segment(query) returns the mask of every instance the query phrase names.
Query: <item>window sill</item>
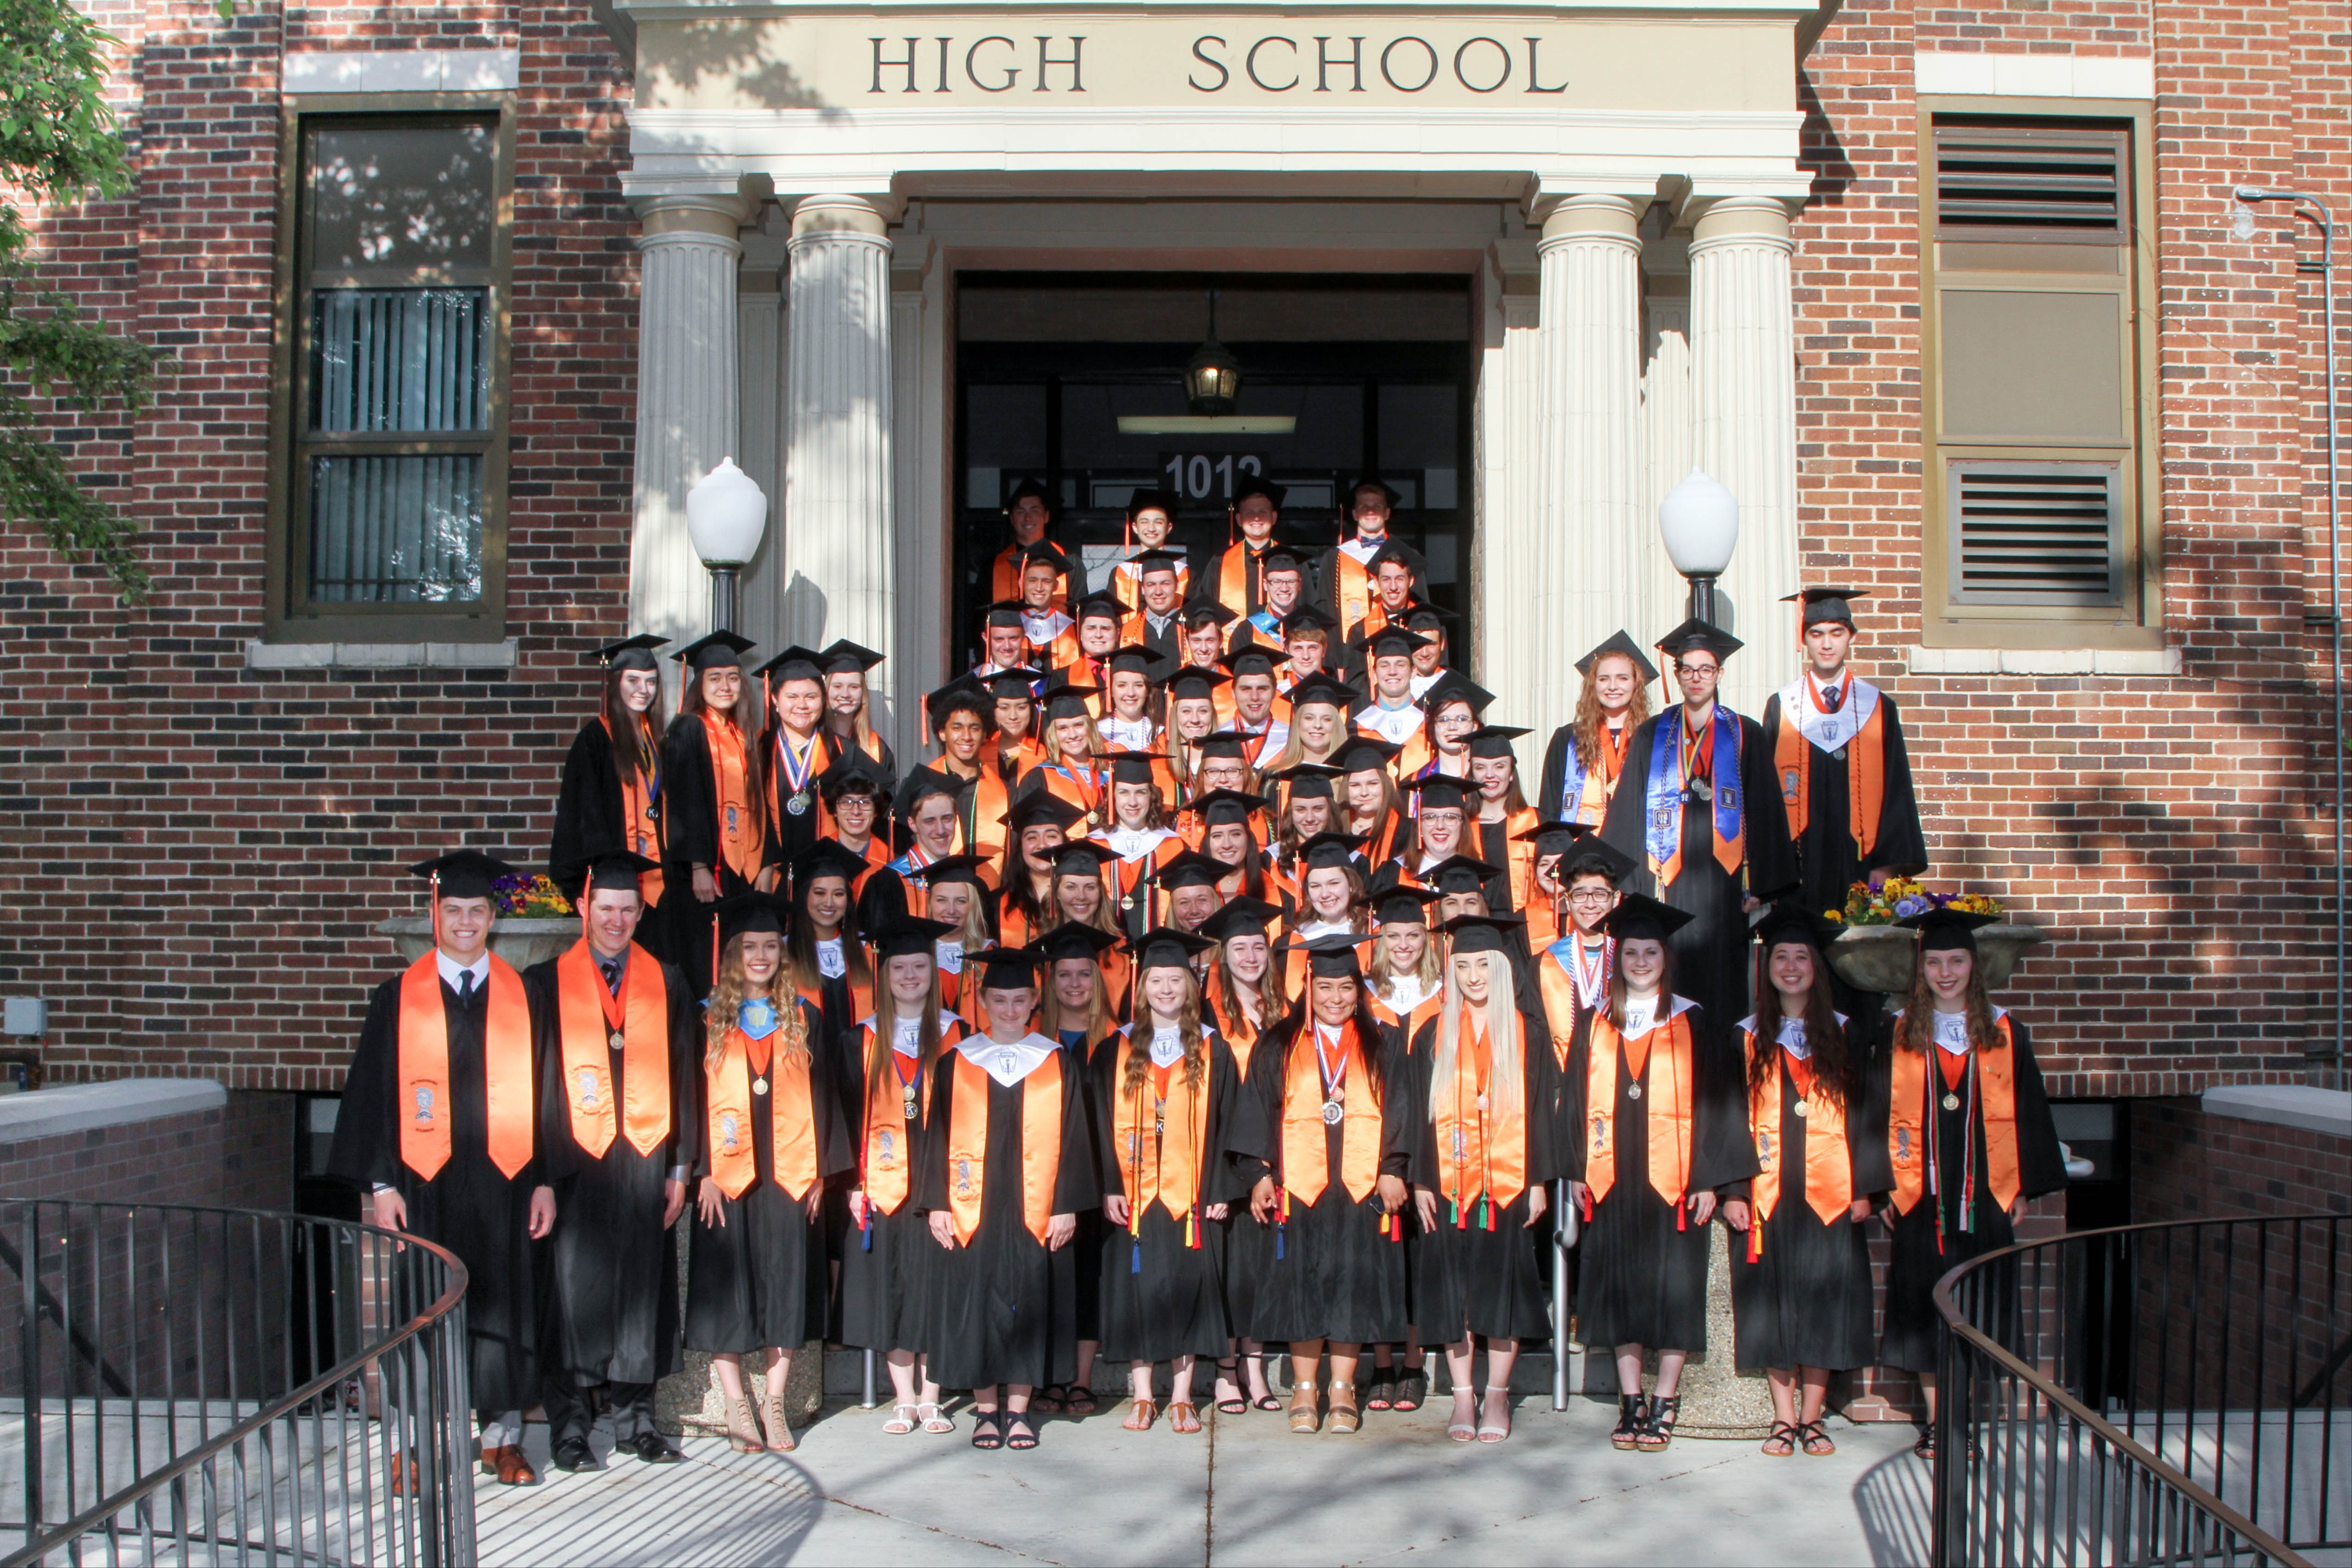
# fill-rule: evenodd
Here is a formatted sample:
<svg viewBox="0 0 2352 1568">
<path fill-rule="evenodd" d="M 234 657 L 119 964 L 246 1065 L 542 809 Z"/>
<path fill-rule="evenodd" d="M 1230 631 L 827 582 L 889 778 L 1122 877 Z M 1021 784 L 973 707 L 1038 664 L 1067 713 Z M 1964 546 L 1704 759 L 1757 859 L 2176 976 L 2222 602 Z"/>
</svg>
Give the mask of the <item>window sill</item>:
<svg viewBox="0 0 2352 1568">
<path fill-rule="evenodd" d="M 1913 674 L 1946 674 L 2179 676 L 2183 666 L 2179 648 L 2151 649 L 2071 648 L 1955 648 L 1912 645 L 1904 651 Z"/>
<path fill-rule="evenodd" d="M 340 668 L 426 668 L 458 669 L 514 668 L 519 661 L 519 640 L 509 637 L 499 643 L 246 643 L 246 665 L 248 669 L 293 671 Z"/>
<path fill-rule="evenodd" d="M 2341 1138 L 2352 1131 L 2352 1093 L 2300 1084 L 2222 1086 L 2204 1091 L 2200 1106 L 2207 1114 L 2297 1129 Z"/>
</svg>

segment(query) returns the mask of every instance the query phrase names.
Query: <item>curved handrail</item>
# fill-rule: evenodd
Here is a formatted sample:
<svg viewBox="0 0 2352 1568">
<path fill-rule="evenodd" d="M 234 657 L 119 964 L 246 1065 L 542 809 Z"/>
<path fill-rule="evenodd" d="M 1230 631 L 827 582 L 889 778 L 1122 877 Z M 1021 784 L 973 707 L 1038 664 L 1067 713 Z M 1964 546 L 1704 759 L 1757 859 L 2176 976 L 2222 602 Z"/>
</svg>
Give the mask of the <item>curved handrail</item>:
<svg viewBox="0 0 2352 1568">
<path fill-rule="evenodd" d="M 126 1213 L 162 1211 L 212 1217 L 233 1216 L 279 1223 L 300 1222 L 386 1239 L 398 1247 L 414 1246 L 436 1256 L 449 1271 L 448 1286 L 438 1298 L 392 1333 L 348 1357 L 215 1437 L 175 1458 L 35 1538 L 29 1517 L 26 1546 L 0 1560 L 0 1568 L 39 1563 L 63 1542 L 74 1540 L 97 1528 L 139 1497 L 159 1491 L 238 1445 L 273 1421 L 278 1420 L 326 1390 L 335 1388 L 396 1347 L 446 1318 L 462 1300 L 469 1281 L 464 1263 L 446 1249 L 411 1233 L 361 1222 L 252 1208 L 175 1204 L 0 1197 L 0 1205 L 57 1203 L 120 1209 Z"/>
<path fill-rule="evenodd" d="M 2310 1213 L 2183 1221 L 2156 1221 L 2074 1232 L 2013 1244 L 1958 1264 L 1936 1281 L 1931 1296 L 1948 1330 L 2136 1464 L 2271 1559 L 2293 1568 L 2314 1568 L 2308 1560 L 2284 1544 L 2190 1477 L 2117 1427 L 1964 1318 L 1951 1294 L 1955 1281 L 1998 1260 L 2041 1249 L 2116 1236 L 2240 1223 L 2245 1218 L 2284 1220 L 2340 1218 L 2344 1216 Z M 1940 1443 L 1935 1456 L 1939 1492 L 1948 1453 Z"/>
</svg>

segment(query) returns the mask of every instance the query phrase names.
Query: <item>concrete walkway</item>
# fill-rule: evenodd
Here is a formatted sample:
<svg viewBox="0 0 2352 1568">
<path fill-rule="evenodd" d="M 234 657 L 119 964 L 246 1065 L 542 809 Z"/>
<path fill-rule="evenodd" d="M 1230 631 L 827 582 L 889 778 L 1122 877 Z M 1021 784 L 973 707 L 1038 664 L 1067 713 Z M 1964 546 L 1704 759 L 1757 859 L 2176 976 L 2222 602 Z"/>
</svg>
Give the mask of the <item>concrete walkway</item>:
<svg viewBox="0 0 2352 1568">
<path fill-rule="evenodd" d="M 1355 1563 L 1913 1563 L 1926 1561 L 1927 1469 L 1908 1454 L 1909 1426 L 1831 1424 L 1841 1451 L 1829 1458 L 1765 1458 L 1754 1444 L 1679 1440 L 1662 1457 L 1615 1452 L 1606 1441 L 1614 1409 L 1586 1400 L 1556 1416 L 1543 1398 L 1521 1402 L 1517 1432 L 1502 1445 L 1457 1445 L 1444 1438 L 1445 1399 L 1410 1416 L 1374 1416 L 1356 1437 L 1292 1437 L 1278 1412 L 1215 1416 L 1202 1436 L 1121 1431 L 1122 1405 L 1083 1421 L 1048 1420 L 1038 1450 L 984 1454 L 970 1448 L 968 1410 L 951 1437 L 887 1437 L 879 1427 L 887 1412 L 828 1406 L 791 1456 L 736 1456 L 719 1439 L 690 1439 L 687 1465 L 650 1468 L 627 1458 L 605 1471 L 568 1475 L 545 1469 L 545 1427 L 530 1428 L 531 1453 L 549 1479 L 534 1490 L 478 1483 L 479 1558 L 485 1565 L 950 1563 L 1285 1564 Z"/>
</svg>

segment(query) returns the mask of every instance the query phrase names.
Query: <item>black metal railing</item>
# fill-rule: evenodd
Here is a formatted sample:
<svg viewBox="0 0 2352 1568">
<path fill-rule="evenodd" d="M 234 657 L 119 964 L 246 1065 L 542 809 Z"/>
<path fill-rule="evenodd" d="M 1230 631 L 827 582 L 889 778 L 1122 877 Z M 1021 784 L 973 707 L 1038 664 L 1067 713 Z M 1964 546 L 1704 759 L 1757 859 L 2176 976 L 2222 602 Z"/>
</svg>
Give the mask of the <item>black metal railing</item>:
<svg viewBox="0 0 2352 1568">
<path fill-rule="evenodd" d="M 0 1282 L 16 1304 L 0 1314 L 0 1568 L 34 1563 L 292 1563 L 456 1565 L 474 1560 L 474 1528 L 463 1267 L 443 1249 L 352 1222 L 236 1209 L 0 1198 Z"/>
<path fill-rule="evenodd" d="M 2340 1553 L 2352 1541 L 2352 1215 L 2137 1225 L 2024 1243 L 1955 1268 L 1935 1294 L 1948 1328 L 1937 1416 L 1932 1533 L 1936 1561 L 1946 1564 L 2306 1563 L 2305 1552 Z"/>
</svg>

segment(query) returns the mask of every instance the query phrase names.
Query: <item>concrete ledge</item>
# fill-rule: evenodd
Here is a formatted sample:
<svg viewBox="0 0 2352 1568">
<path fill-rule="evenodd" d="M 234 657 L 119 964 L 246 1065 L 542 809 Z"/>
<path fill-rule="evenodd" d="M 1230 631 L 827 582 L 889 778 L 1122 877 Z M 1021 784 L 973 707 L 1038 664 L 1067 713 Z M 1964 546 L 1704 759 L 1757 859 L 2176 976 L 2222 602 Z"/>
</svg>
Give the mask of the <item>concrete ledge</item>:
<svg viewBox="0 0 2352 1568">
<path fill-rule="evenodd" d="M 2077 54 L 2055 55 L 1948 51 L 1922 51 L 1915 55 L 1915 91 L 1919 94 L 2134 99 L 2153 99 L 2155 88 L 2152 58 Z"/>
<path fill-rule="evenodd" d="M 1911 645 L 1903 651 L 1912 674 L 2001 674 L 2029 676 L 2088 675 L 2178 677 L 2183 666 L 2179 649 L 2170 647 L 2154 650 L 2117 649 L 2034 649 L 1948 648 Z"/>
<path fill-rule="evenodd" d="M 2205 1090 L 2200 1106 L 2208 1114 L 2294 1128 L 2352 1140 L 2352 1092 L 2323 1089 L 2309 1085 L 2230 1085 Z"/>
<path fill-rule="evenodd" d="M 515 90 L 520 83 L 520 50 L 516 48 L 445 49 L 408 48 L 297 51 L 286 53 L 282 64 L 282 90 L 287 93 L 443 93 Z"/>
<path fill-rule="evenodd" d="M 519 661 L 519 639 L 509 638 L 496 643 L 267 643 L 253 640 L 246 644 L 246 664 L 248 669 L 297 671 L 338 668 L 437 668 L 458 669 L 514 668 Z"/>
<path fill-rule="evenodd" d="M 219 1110 L 226 1106 L 228 1093 L 222 1084 L 210 1079 L 135 1078 L 42 1090 L 0 1097 L 0 1146 L 79 1132 Z"/>
</svg>

